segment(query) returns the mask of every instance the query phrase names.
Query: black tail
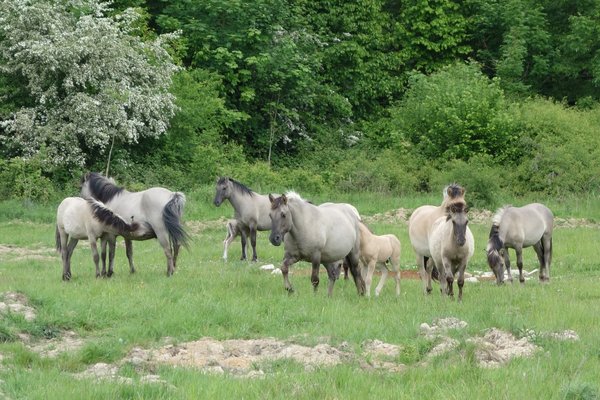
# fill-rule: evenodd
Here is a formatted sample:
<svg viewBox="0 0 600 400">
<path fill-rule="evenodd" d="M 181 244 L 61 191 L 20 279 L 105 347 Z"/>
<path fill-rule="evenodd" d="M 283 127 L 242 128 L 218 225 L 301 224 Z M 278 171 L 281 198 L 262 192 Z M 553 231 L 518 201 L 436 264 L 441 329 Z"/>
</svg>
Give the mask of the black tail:
<svg viewBox="0 0 600 400">
<path fill-rule="evenodd" d="M 134 231 L 139 228 L 139 224 L 135 222 L 128 223 L 124 218 L 115 213 L 101 202 L 90 197 L 87 201 L 92 211 L 94 218 L 100 222 L 113 228 L 119 233 L 126 233 Z"/>
<path fill-rule="evenodd" d="M 178 245 L 182 245 L 188 247 L 189 236 L 181 223 L 181 218 L 186 199 L 183 193 L 178 192 L 173 194 L 173 195 L 169 201 L 165 206 L 163 210 L 163 220 L 169 234 L 171 246 Z"/>
<path fill-rule="evenodd" d="M 500 257 L 499 250 L 503 248 L 505 243 L 500 239 L 499 234 L 499 225 L 493 224 L 490 232 L 489 237 L 488 245 L 486 250 L 487 254 L 488 263 L 491 267 L 497 265 Z"/>
<path fill-rule="evenodd" d="M 61 242 L 59 230 L 58 225 L 56 226 L 55 235 L 55 245 L 56 249 L 60 254 L 61 250 Z"/>
</svg>

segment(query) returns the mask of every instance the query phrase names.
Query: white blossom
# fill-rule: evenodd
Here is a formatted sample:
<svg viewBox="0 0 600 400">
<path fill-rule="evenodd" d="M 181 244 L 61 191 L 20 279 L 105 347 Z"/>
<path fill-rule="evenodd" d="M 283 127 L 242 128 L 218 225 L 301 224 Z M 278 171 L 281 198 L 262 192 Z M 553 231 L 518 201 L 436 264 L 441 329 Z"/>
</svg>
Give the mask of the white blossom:
<svg viewBox="0 0 600 400">
<path fill-rule="evenodd" d="M 142 137 L 156 137 L 165 133 L 170 119 L 176 111 L 174 97 L 169 91 L 173 75 L 178 69 L 164 47 L 165 42 L 174 39 L 173 34 L 146 41 L 132 34 L 139 15 L 131 8 L 116 16 L 108 16 L 108 4 L 92 0 L 44 1 L 39 0 L 0 0 L 0 69 L 3 73 L 21 78 L 25 83 L 34 105 L 20 109 L 1 123 L 0 140 L 8 146 L 19 147 L 22 156 L 32 156 L 44 147 L 54 164 L 84 164 L 87 156 L 80 147 L 81 142 L 91 151 L 105 151 L 114 136 L 121 142 L 135 143 Z"/>
</svg>

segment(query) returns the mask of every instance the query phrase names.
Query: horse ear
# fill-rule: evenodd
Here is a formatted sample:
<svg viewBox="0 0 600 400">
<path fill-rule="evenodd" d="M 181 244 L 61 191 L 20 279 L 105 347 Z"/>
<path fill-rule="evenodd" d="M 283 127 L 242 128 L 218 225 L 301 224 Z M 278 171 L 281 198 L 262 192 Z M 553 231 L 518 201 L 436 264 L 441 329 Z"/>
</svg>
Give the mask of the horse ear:
<svg viewBox="0 0 600 400">
<path fill-rule="evenodd" d="M 275 199 L 275 198 L 270 192 L 268 196 L 271 203 L 271 204 L 274 203 Z"/>
<path fill-rule="evenodd" d="M 286 195 L 284 194 L 282 194 L 282 200 L 284 205 L 287 205 L 287 200 L 288 200 Z"/>
</svg>

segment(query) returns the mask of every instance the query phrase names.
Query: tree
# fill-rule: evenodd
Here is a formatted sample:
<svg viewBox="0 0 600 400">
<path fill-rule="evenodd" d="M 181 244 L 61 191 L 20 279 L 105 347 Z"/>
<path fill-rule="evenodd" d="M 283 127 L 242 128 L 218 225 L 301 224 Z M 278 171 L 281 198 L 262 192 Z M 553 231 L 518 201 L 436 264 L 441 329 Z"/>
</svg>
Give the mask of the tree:
<svg viewBox="0 0 600 400">
<path fill-rule="evenodd" d="M 0 128 L 0 150 L 8 157 L 31 157 L 43 150 L 51 166 L 83 166 L 99 154 L 105 154 L 114 142 L 135 143 L 142 137 L 157 137 L 165 133 L 176 108 L 173 95 L 169 93 L 172 77 L 178 69 L 166 49 L 166 44 L 174 35 L 161 36 L 145 41 L 133 34 L 139 15 L 132 8 L 113 16 L 108 16 L 111 11 L 106 4 L 95 0 L 41 1 L 0 0 L 0 79 L 21 83 L 15 90 L 1 92 L 8 104 L 14 104 L 11 114 L 3 113 Z"/>
</svg>

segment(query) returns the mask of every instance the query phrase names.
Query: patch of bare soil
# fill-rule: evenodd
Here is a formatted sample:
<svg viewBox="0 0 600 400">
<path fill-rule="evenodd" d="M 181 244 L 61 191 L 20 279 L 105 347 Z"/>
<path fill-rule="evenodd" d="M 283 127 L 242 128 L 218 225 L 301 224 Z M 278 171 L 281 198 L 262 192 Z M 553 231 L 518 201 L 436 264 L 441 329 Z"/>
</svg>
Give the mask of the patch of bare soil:
<svg viewBox="0 0 600 400">
<path fill-rule="evenodd" d="M 477 349 L 475 354 L 480 366 L 487 368 L 493 368 L 498 367 L 506 363 L 516 357 L 530 357 L 541 348 L 530 342 L 526 337 L 517 340 L 511 333 L 492 328 L 486 332 L 482 338 L 473 338 L 469 340 L 477 345 Z"/>
<path fill-rule="evenodd" d="M 220 217 L 219 219 L 206 221 L 198 220 L 185 221 L 185 226 L 189 233 L 193 235 L 197 235 L 205 230 L 209 229 L 213 229 L 222 227 L 224 232 L 225 232 L 227 220 L 229 220 L 225 217 Z"/>
<path fill-rule="evenodd" d="M 22 315 L 26 321 L 32 321 L 36 318 L 36 314 L 34 309 L 28 305 L 28 300 L 23 294 L 15 292 L 7 292 L 2 295 L 2 301 L 0 301 L 0 314 L 5 314 L 9 312 Z"/>
<path fill-rule="evenodd" d="M 36 249 L 24 248 L 12 245 L 0 244 L 0 258 L 4 259 L 8 258 L 12 261 L 16 261 L 25 259 L 30 260 L 50 261 L 55 259 L 54 252 L 55 254 L 55 249 L 44 247 L 38 248 Z"/>
<path fill-rule="evenodd" d="M 490 328 L 482 337 L 467 338 L 467 342 L 476 344 L 476 358 L 480 366 L 484 368 L 494 368 L 505 364 L 515 357 L 530 357 L 540 348 L 529 341 L 528 337 L 517 338 L 511 333 L 494 328 Z M 429 353 L 426 358 L 427 360 L 454 350 L 459 347 L 459 342 L 455 339 L 445 336 L 449 329 L 463 329 L 467 326 L 467 322 L 451 317 L 436 320 L 431 326 L 426 323 L 421 324 L 421 333 L 427 338 L 431 340 L 435 340 L 439 342 Z"/>
</svg>

